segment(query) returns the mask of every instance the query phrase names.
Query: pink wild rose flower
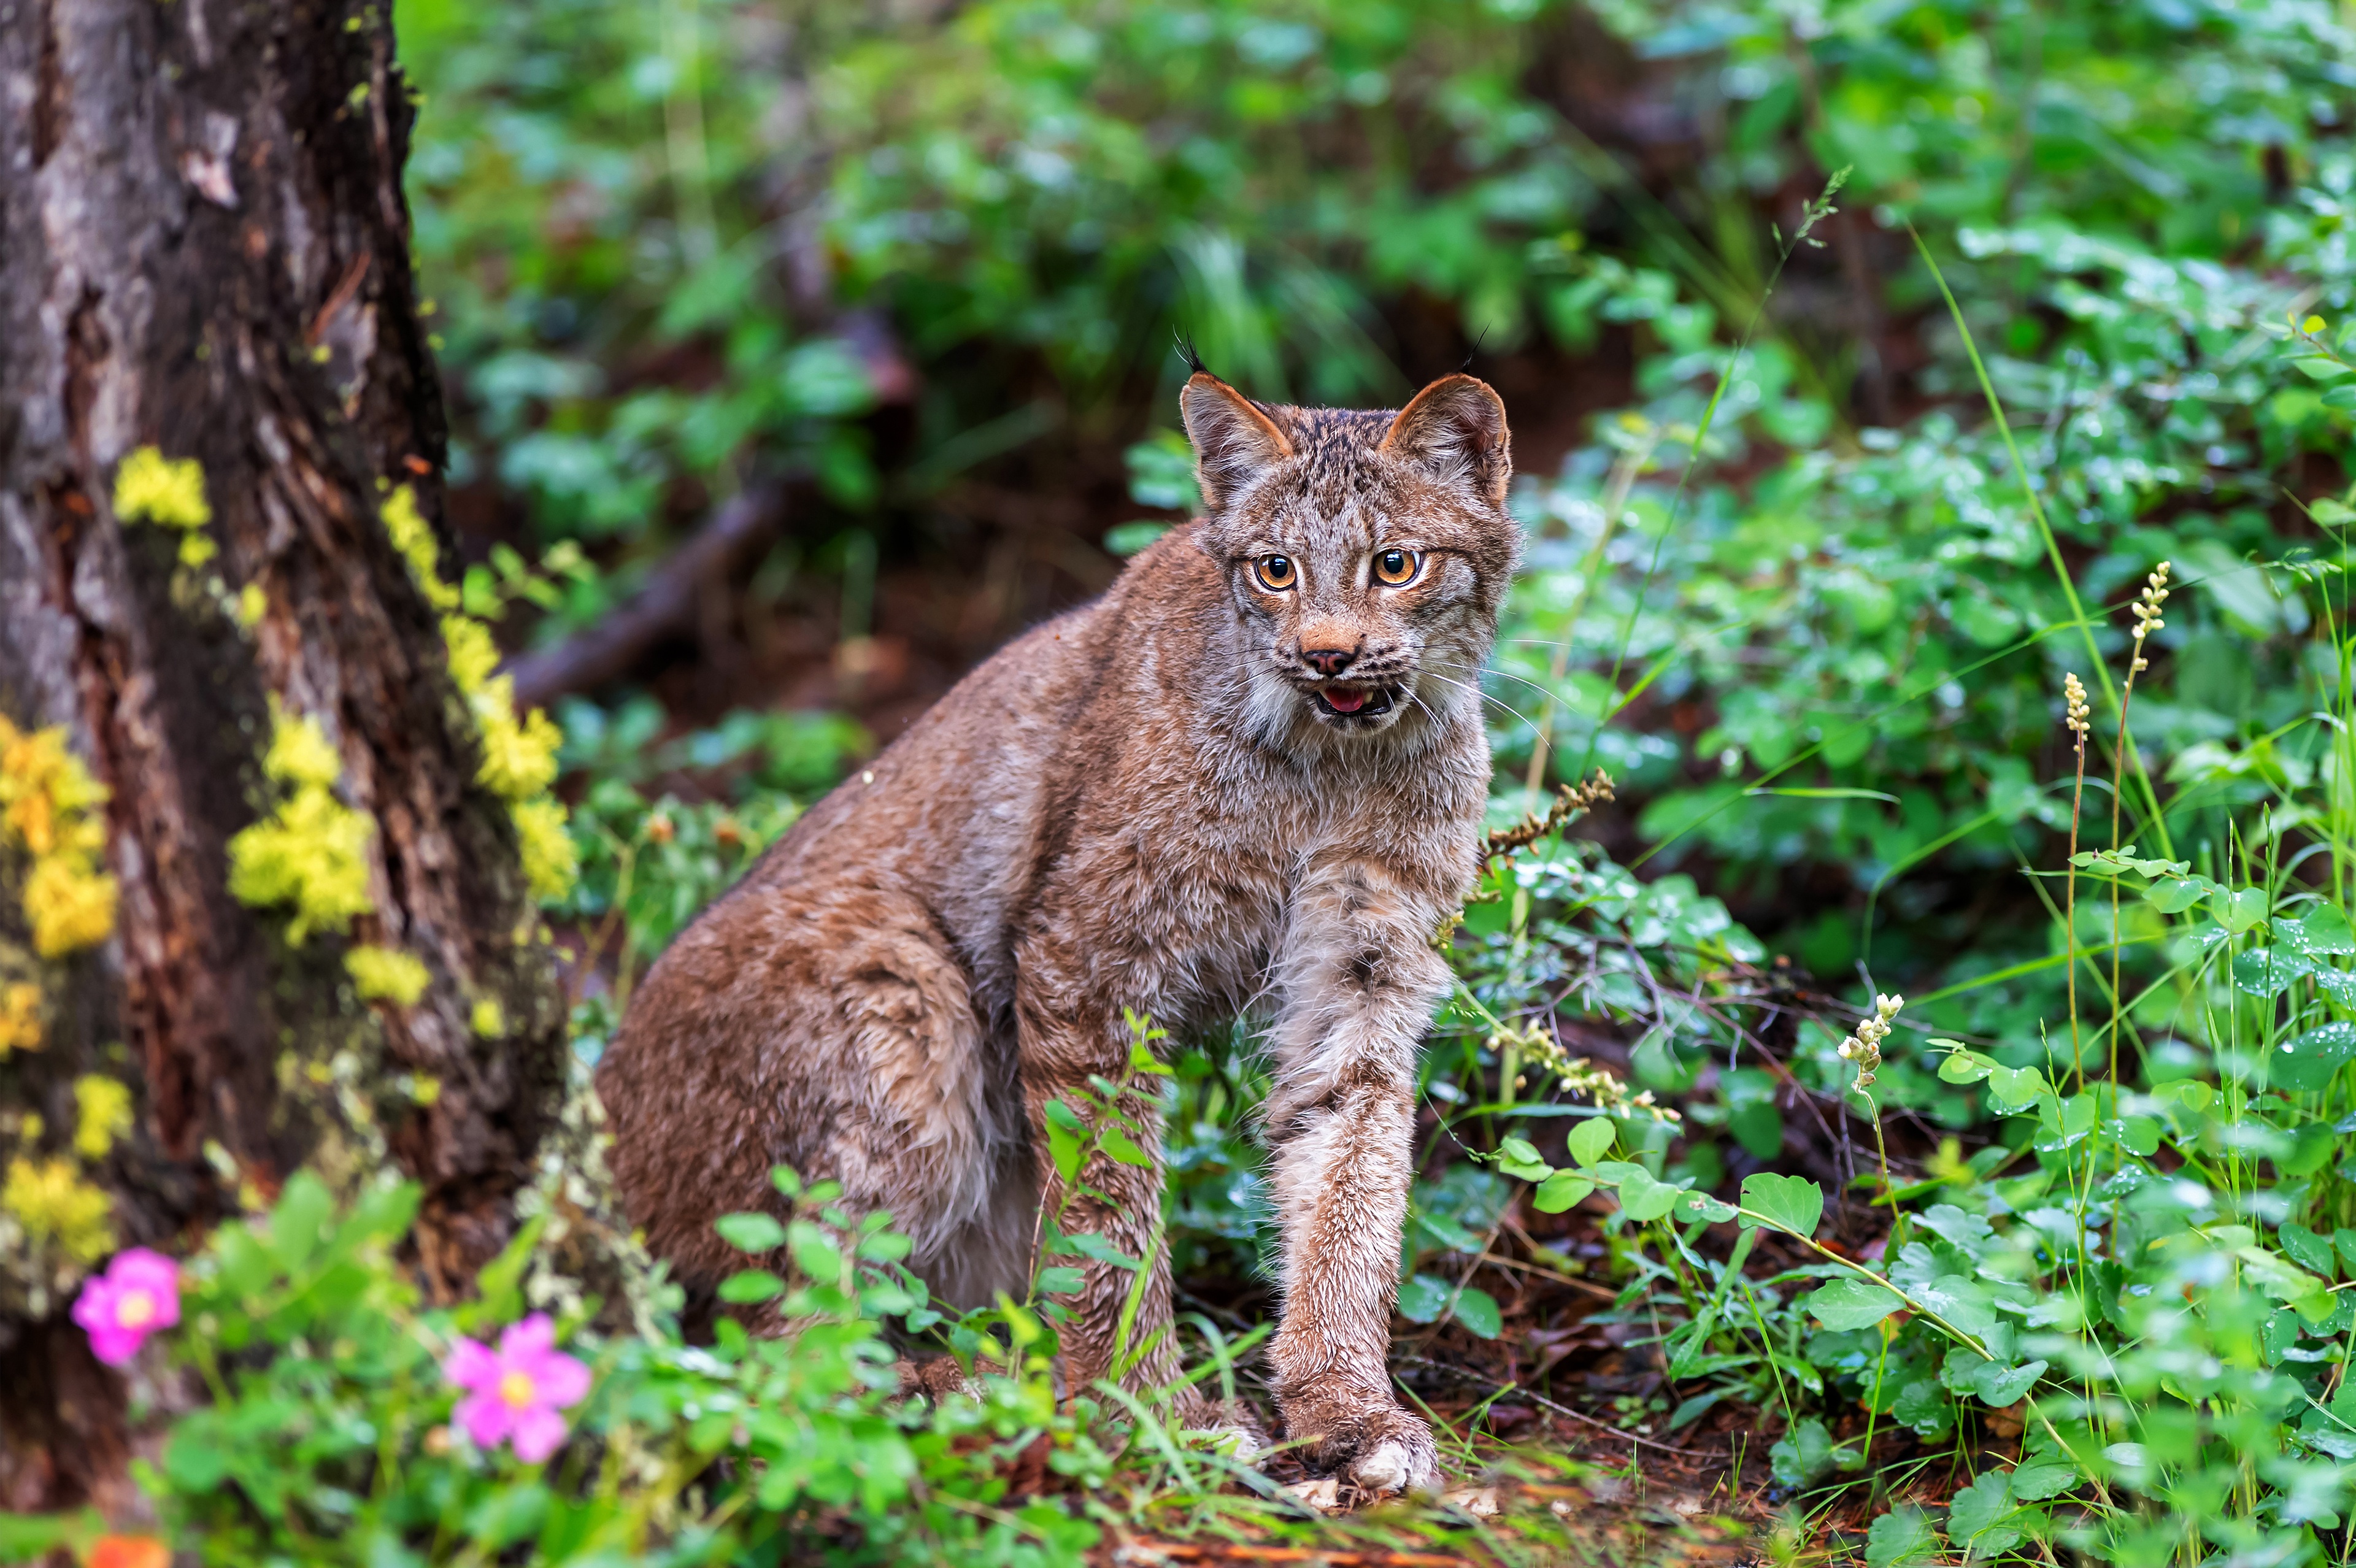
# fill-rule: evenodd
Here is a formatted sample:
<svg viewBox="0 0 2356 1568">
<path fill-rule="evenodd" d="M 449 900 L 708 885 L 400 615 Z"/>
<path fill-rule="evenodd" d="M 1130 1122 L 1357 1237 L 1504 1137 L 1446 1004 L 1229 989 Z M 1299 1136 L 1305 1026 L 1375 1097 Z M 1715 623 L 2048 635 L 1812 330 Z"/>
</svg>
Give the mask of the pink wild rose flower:
<svg viewBox="0 0 2356 1568">
<path fill-rule="evenodd" d="M 450 1381 L 470 1392 L 455 1409 L 454 1417 L 477 1446 L 487 1450 L 509 1440 L 518 1456 L 529 1463 L 543 1462 L 562 1445 L 567 1425 L 559 1412 L 584 1400 L 590 1387 L 590 1371 L 582 1361 L 553 1349 L 554 1327 L 546 1313 L 536 1313 L 505 1329 L 497 1349 L 461 1336 L 443 1367 Z"/>
<path fill-rule="evenodd" d="M 94 1356 L 108 1366 L 122 1366 L 131 1361 L 149 1334 L 176 1326 L 181 1317 L 177 1269 L 173 1260 L 147 1248 L 130 1248 L 115 1255 L 103 1274 L 88 1278 L 71 1310 L 72 1320 L 87 1331 Z"/>
</svg>

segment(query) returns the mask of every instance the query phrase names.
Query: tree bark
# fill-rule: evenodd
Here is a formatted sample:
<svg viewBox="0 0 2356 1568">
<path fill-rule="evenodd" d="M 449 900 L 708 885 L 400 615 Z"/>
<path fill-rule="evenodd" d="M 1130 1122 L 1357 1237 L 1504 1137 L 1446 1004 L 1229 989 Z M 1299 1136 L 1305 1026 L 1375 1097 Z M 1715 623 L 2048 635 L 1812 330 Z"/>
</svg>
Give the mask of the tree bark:
<svg viewBox="0 0 2356 1568">
<path fill-rule="evenodd" d="M 38 953 L 24 897 L 30 851 L 0 830 L 0 984 L 37 987 L 39 1042 L 0 1052 L 0 1167 L 66 1172 L 106 1195 L 108 1243 L 185 1253 L 214 1221 L 266 1199 L 303 1162 L 348 1185 L 390 1161 L 425 1186 L 416 1263 L 432 1289 L 452 1292 L 503 1243 L 563 1085 L 562 1008 L 505 802 L 480 784 L 476 722 L 451 677 L 440 621 L 381 519 L 388 494 L 406 485 L 442 547 L 443 413 L 412 278 L 401 176 L 412 112 L 382 0 L 0 0 L 0 714 L 24 733 L 61 725 L 68 747 L 106 790 L 102 864 L 119 890 L 112 935 L 61 957 Z M 123 1377 L 99 1367 L 64 1313 L 101 1248 L 67 1245 L 0 1200 L 0 1508 L 130 1510 Z M 368 913 L 296 941 L 284 908 L 252 908 L 230 894 L 230 840 L 284 796 L 262 765 L 278 715 L 316 721 L 341 764 L 335 796 L 368 817 Z M 210 558 L 177 530 L 116 516 L 120 465 L 145 446 L 201 465 Z M 414 1005 L 359 999 L 342 960 L 360 942 L 413 955 L 432 976 Z M 97 1156 L 76 1147 L 80 1087 L 95 1076 L 131 1089 L 133 1125 Z"/>
</svg>

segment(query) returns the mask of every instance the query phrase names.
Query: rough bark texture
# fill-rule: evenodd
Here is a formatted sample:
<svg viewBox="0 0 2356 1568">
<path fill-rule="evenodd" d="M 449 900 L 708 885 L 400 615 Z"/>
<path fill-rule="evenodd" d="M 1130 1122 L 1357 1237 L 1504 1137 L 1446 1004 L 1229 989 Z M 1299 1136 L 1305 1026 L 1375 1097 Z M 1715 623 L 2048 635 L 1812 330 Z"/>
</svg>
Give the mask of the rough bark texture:
<svg viewBox="0 0 2356 1568">
<path fill-rule="evenodd" d="M 562 1082 L 562 1010 L 503 804 L 476 783 L 474 724 L 450 680 L 439 624 L 380 520 L 387 484 L 406 484 L 439 533 L 444 434 L 434 374 L 415 306 L 400 176 L 412 112 L 382 0 L 0 0 L 0 713 L 25 730 L 55 725 L 111 795 L 106 858 L 121 891 L 113 938 L 59 961 L 35 956 L 19 898 L 25 866 L 0 846 L 0 980 L 32 975 L 41 989 L 42 1046 L 0 1056 L 0 1159 L 70 1157 L 77 1078 L 110 1074 L 134 1090 L 136 1129 L 80 1171 L 111 1196 L 113 1243 L 177 1250 L 308 1158 L 351 1176 L 383 1150 L 427 1188 L 417 1261 L 434 1288 L 453 1288 L 501 1243 Z M 123 1504 L 123 1389 L 62 1323 L 79 1266 L 22 1248 L 0 1260 L 0 1509 Z M 230 838 L 269 809 L 274 790 L 261 770 L 273 702 L 320 723 L 343 763 L 337 795 L 377 824 L 369 853 L 374 914 L 294 946 L 283 911 L 245 908 L 227 892 Z M 190 567 L 172 529 L 119 520 L 111 502 L 121 462 L 145 445 L 201 463 L 217 554 Z M 398 946 L 427 963 L 433 984 L 415 1007 L 358 1001 L 341 965 L 349 942 Z M 469 1027 L 483 999 L 499 1003 L 500 1039 Z"/>
</svg>

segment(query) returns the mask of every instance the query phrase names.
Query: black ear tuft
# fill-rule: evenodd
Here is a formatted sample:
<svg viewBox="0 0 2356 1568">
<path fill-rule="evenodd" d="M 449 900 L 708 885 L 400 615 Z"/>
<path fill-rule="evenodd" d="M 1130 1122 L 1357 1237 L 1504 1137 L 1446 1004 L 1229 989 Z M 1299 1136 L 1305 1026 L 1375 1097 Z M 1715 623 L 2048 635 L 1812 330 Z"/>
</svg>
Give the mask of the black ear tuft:
<svg viewBox="0 0 2356 1568">
<path fill-rule="evenodd" d="M 1197 369 L 1181 391 L 1181 418 L 1195 453 L 1198 482 L 1207 508 L 1217 512 L 1259 475 L 1294 453 L 1288 437 L 1260 407 L 1207 371 Z"/>
<path fill-rule="evenodd" d="M 1511 480 L 1510 436 L 1503 402 L 1486 383 L 1467 374 L 1447 376 L 1425 388 L 1395 417 L 1380 448 L 1387 455 L 1416 466 L 1442 484 L 1462 487 L 1489 507 L 1503 509 Z"/>
<path fill-rule="evenodd" d="M 1182 330 L 1175 333 L 1178 352 L 1193 375 L 1211 375 L 1201 357 L 1192 338 Z"/>
</svg>

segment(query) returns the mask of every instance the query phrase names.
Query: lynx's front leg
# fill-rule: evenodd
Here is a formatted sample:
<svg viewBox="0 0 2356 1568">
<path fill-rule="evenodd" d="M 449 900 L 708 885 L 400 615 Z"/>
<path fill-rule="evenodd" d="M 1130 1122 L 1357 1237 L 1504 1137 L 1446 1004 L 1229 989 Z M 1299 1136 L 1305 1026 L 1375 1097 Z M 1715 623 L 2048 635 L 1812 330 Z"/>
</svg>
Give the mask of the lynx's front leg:
<svg viewBox="0 0 2356 1568">
<path fill-rule="evenodd" d="M 1317 1456 L 1329 1465 L 1348 1461 L 1352 1477 L 1376 1492 L 1425 1488 L 1435 1479 L 1435 1449 L 1430 1427 L 1393 1398 L 1387 1367 L 1389 1332 L 1411 1174 L 1416 1053 L 1435 1006 L 1450 983 L 1449 970 L 1427 941 L 1434 922 L 1425 904 L 1379 868 L 1359 863 L 1333 867 L 1298 893 L 1280 966 L 1283 999 L 1274 1035 L 1277 1076 L 1269 1104 L 1274 1194 L 1282 1234 L 1283 1317 L 1271 1350 L 1278 1396 L 1290 1436 L 1312 1439 Z"/>
</svg>

